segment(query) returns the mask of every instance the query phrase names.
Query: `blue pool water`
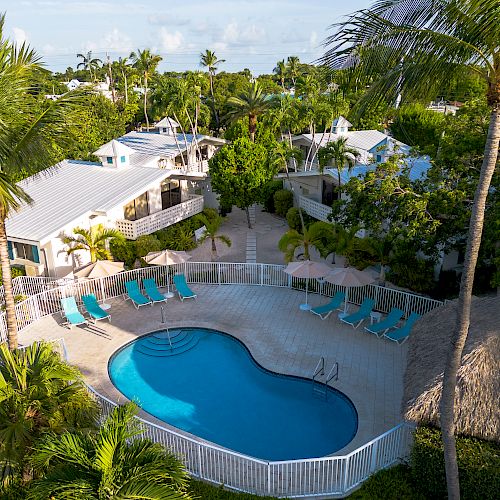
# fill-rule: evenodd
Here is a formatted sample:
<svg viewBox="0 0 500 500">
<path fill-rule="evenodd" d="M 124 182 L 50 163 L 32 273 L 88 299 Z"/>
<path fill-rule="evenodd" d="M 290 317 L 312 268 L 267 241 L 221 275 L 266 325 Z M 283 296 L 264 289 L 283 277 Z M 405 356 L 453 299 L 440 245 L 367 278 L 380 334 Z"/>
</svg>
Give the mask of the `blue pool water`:
<svg viewBox="0 0 500 500">
<path fill-rule="evenodd" d="M 285 460 L 326 456 L 342 448 L 352 440 L 357 430 L 357 412 L 351 401 L 340 392 L 330 388 L 326 397 L 313 391 L 312 380 L 275 374 L 259 366 L 242 343 L 229 335 L 206 329 L 170 329 L 170 342 L 165 332 L 156 332 L 140 338 L 116 352 L 109 362 L 109 373 L 114 385 L 127 397 L 134 400 L 145 410 L 156 417 L 176 427 L 233 450 L 265 460 Z"/>
</svg>

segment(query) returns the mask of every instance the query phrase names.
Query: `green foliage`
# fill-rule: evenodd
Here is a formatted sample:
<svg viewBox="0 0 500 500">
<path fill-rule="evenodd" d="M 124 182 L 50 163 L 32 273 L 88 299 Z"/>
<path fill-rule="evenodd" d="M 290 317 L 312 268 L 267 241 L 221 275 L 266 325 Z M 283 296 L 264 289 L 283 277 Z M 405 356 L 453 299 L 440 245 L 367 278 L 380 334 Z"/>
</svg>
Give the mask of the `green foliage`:
<svg viewBox="0 0 500 500">
<path fill-rule="evenodd" d="M 445 124 L 445 115 L 429 110 L 423 104 L 411 104 L 402 107 L 398 110 L 391 125 L 391 131 L 395 139 L 411 146 L 416 147 L 423 153 L 435 156 L 437 151 Z"/>
<path fill-rule="evenodd" d="M 125 240 L 112 240 L 109 245 L 110 249 L 112 255 L 114 260 L 120 262 L 124 262 L 125 266 L 129 268 L 133 266 L 135 262 L 138 257 L 136 245 L 135 241 Z"/>
<path fill-rule="evenodd" d="M 194 240 L 194 230 L 202 226 L 197 219 L 195 223 L 193 216 L 192 221 L 188 222 L 188 220 L 178 223 L 161 230 L 154 233 L 160 242 L 162 249 L 167 249 L 179 251 L 185 251 L 190 250 L 196 247 L 196 243 Z"/>
<path fill-rule="evenodd" d="M 272 180 L 265 184 L 262 189 L 259 201 L 263 204 L 265 210 L 270 213 L 275 213 L 274 198 L 274 194 L 279 190 L 283 189 L 283 184 L 282 180 Z"/>
<path fill-rule="evenodd" d="M 304 260 L 310 260 L 310 249 L 315 247 L 324 259 L 331 251 L 330 249 L 334 236 L 332 224 L 321 221 L 316 221 L 305 228 L 304 232 L 291 229 L 282 236 L 278 243 L 278 247 L 284 254 L 284 258 L 287 263 L 292 261 L 297 257 L 296 252 L 299 249 L 303 249 L 301 256 Z"/>
<path fill-rule="evenodd" d="M 253 143 L 244 137 L 236 140 L 233 144 L 224 146 L 215 156 L 210 159 L 210 171 L 213 190 L 218 193 L 225 205 L 234 205 L 240 208 L 245 209 L 259 200 L 263 188 L 273 177 L 275 173 L 269 166 L 267 152 L 262 145 Z"/>
<path fill-rule="evenodd" d="M 458 466 L 459 470 L 461 495 L 464 500 L 493 500 L 497 498 L 500 490 L 500 444 L 467 437 L 457 437 L 456 442 Z M 441 432 L 437 429 L 426 427 L 418 427 L 415 434 L 415 440 L 411 455 L 411 472 L 414 484 L 426 499 L 445 499 L 447 496 Z"/>
<path fill-rule="evenodd" d="M 282 217 L 286 217 L 288 211 L 293 205 L 293 192 L 285 189 L 282 189 L 275 192 L 273 198 L 274 202 L 275 212 Z"/>
<path fill-rule="evenodd" d="M 295 207 L 290 207 L 286 214 L 286 217 L 289 228 L 297 231 L 301 231 L 302 223 L 299 212 L 299 209 Z M 315 220 L 307 214 L 304 209 L 301 208 L 303 221 L 306 227 Z"/>
<path fill-rule="evenodd" d="M 137 238 L 135 242 L 137 254 L 140 257 L 144 257 L 150 252 L 156 252 L 162 250 L 162 244 L 158 238 L 154 235 L 144 235 Z"/>
<path fill-rule="evenodd" d="M 252 495 L 247 493 L 240 493 L 224 490 L 223 485 L 215 486 L 202 481 L 198 481 L 192 479 L 189 484 L 189 491 L 194 498 L 198 498 L 201 500 L 272 500 L 275 498 L 273 497 Z"/>
<path fill-rule="evenodd" d="M 388 469 L 382 470 L 373 475 L 356 491 L 347 497 L 349 500 L 426 500 L 427 497 L 417 492 L 413 484 L 410 468 L 406 465 L 397 465 Z"/>
<path fill-rule="evenodd" d="M 11 275 L 13 279 L 20 276 L 24 276 L 26 275 L 25 268 L 20 266 L 11 266 Z M 3 283 L 1 269 L 0 271 L 0 285 Z"/>
</svg>

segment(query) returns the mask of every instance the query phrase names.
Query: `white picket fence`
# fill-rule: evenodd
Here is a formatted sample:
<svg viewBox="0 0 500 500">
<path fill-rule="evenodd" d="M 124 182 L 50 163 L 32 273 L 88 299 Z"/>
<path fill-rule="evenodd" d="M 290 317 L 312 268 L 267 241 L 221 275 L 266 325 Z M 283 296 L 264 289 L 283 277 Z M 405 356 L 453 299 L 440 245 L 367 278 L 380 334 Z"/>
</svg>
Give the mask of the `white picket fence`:
<svg viewBox="0 0 500 500">
<path fill-rule="evenodd" d="M 45 316 L 61 312 L 61 298 L 74 295 L 79 302 L 82 295 L 93 293 L 99 301 L 121 296 L 125 293 L 125 281 L 136 279 L 154 278 L 161 288 L 171 284 L 171 277 L 176 273 L 184 273 L 189 283 L 216 285 L 250 285 L 284 287 L 299 289 L 305 289 L 305 280 L 291 277 L 285 273 L 282 265 L 242 263 L 206 262 L 188 262 L 171 266 L 154 266 L 122 272 L 112 276 L 90 280 L 77 281 L 67 280 L 51 281 L 47 278 L 33 278 L 25 277 L 15 278 L 14 293 L 28 297 L 15 305 L 19 332 L 28 327 L 36 321 Z M 402 309 L 407 317 L 412 312 L 424 314 L 437 307 L 442 306 L 442 302 L 422 296 L 376 285 L 369 285 L 349 290 L 349 304 L 359 305 L 365 297 L 373 298 L 375 302 L 374 309 L 387 314 L 394 306 Z M 316 280 L 309 280 L 309 290 L 330 297 L 343 288 L 326 282 L 322 283 Z M 0 314 L 0 341 L 6 341 L 6 327 L 5 314 L 2 310 Z M 0 292 L 0 300 L 3 299 L 3 288 Z"/>
</svg>

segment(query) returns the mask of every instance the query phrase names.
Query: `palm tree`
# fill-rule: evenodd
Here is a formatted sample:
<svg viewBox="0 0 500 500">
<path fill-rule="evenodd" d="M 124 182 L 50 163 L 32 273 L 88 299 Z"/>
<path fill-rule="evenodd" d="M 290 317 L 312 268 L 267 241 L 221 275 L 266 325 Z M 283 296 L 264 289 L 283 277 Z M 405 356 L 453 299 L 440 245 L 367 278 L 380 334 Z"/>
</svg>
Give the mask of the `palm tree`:
<svg viewBox="0 0 500 500">
<path fill-rule="evenodd" d="M 223 234 L 219 234 L 219 230 L 223 220 L 222 216 L 216 215 L 215 217 L 209 218 L 202 214 L 198 215 L 199 220 L 205 227 L 205 231 L 203 235 L 200 239 L 200 243 L 202 243 L 209 238 L 211 241 L 211 255 L 212 261 L 215 261 L 217 257 L 217 251 L 216 242 L 217 240 L 223 242 L 226 246 L 230 247 L 232 243 L 229 237 Z"/>
<path fill-rule="evenodd" d="M 216 124 L 217 130 L 218 132 L 220 124 L 218 112 L 216 106 L 214 90 L 214 79 L 217 68 L 217 66 L 226 61 L 222 59 L 218 59 L 214 52 L 206 49 L 204 53 L 200 53 L 200 66 L 206 68 L 208 72 L 210 81 L 210 90 Z"/>
<path fill-rule="evenodd" d="M 403 0 L 379 0 L 369 9 L 356 12 L 326 42 L 333 47 L 323 56 L 323 62 L 334 68 L 347 63 L 360 76 L 374 79 L 359 109 L 382 102 L 394 102 L 399 94 L 407 101 L 438 95 L 437 90 L 455 77 L 459 80 L 461 75 L 473 73 L 485 82 L 487 100 L 491 113 L 483 160 L 472 208 L 458 302 L 455 332 L 451 341 L 445 366 L 440 407 L 440 419 L 443 438 L 448 497 L 453 500 L 460 498 L 460 493 L 454 431 L 456 379 L 468 333 L 473 284 L 483 228 L 486 200 L 497 163 L 500 137 L 500 25 L 498 0 L 422 0 L 416 3 Z"/>
<path fill-rule="evenodd" d="M 295 56 L 289 56 L 287 59 L 287 68 L 288 74 L 290 77 L 292 81 L 294 88 L 296 83 L 296 78 L 300 75 L 301 71 L 300 70 L 300 62 L 299 57 Z"/>
<path fill-rule="evenodd" d="M 117 67 L 121 74 L 124 81 L 124 83 L 125 103 L 128 104 L 128 84 L 127 75 L 130 68 L 129 64 L 128 59 L 127 57 L 121 58 L 123 57 L 119 57 L 117 62 L 116 63 Z"/>
<path fill-rule="evenodd" d="M 33 443 L 48 431 L 59 434 L 65 430 L 79 428 L 86 429 L 94 426 L 98 415 L 98 408 L 85 386 L 79 371 L 62 360 L 49 343 L 35 343 L 22 350 L 9 351 L 5 344 L 0 345 L 0 468 L 6 476 L 22 472 L 24 480 L 30 477 L 30 468 L 27 460 L 32 450 Z"/>
<path fill-rule="evenodd" d="M 278 243 L 279 250 L 285 253 L 285 262 L 289 262 L 293 261 L 295 257 L 295 253 L 298 248 L 303 248 L 303 260 L 310 260 L 310 251 L 311 247 L 315 247 L 324 258 L 325 256 L 325 250 L 329 245 L 333 236 L 332 228 L 332 224 L 321 221 L 316 221 L 300 232 L 292 228 L 282 236 Z"/>
<path fill-rule="evenodd" d="M 0 121 L 1 125 L 0 130 L 0 261 L 5 295 L 7 328 L 9 346 L 14 350 L 17 346 L 17 326 L 11 276 L 5 221 L 10 213 L 19 209 L 23 203 L 30 203 L 30 197 L 16 182 L 22 168 L 30 175 L 44 170 L 56 162 L 57 148 L 64 150 L 74 139 L 68 132 L 67 122 L 69 113 L 75 110 L 82 102 L 78 93 L 74 92 L 68 93 L 55 101 L 50 100 L 37 104 L 30 92 L 30 83 L 35 73 L 40 70 L 40 60 L 36 53 L 26 45 L 16 47 L 3 37 L 4 16 L 0 16 Z"/>
<path fill-rule="evenodd" d="M 337 179 L 339 194 L 341 191 L 341 174 L 346 166 L 349 172 L 353 169 L 359 156 L 359 152 L 355 149 L 347 146 L 347 137 L 341 137 L 330 142 L 325 146 L 319 149 L 318 154 L 319 166 L 320 173 L 323 173 L 324 169 L 329 162 L 332 161 L 337 171 Z"/>
<path fill-rule="evenodd" d="M 88 229 L 76 227 L 72 232 L 77 236 L 63 235 L 61 238 L 64 244 L 68 245 L 67 254 L 70 255 L 79 250 L 87 250 L 90 254 L 91 263 L 99 260 L 106 260 L 111 259 L 111 255 L 109 251 L 106 247 L 110 240 L 120 240 L 124 238 L 121 232 L 111 228 L 107 228 L 102 224 L 98 224 Z"/>
<path fill-rule="evenodd" d="M 139 437 L 141 433 L 138 423 L 134 418 L 138 408 L 130 403 L 114 409 L 97 433 L 87 433 L 69 432 L 56 436 L 49 434 L 35 447 L 31 462 L 36 470 L 43 472 L 43 477 L 33 482 L 31 487 L 27 493 L 27 497 L 34 500 L 43 498 L 72 499 L 80 498 L 109 500 L 116 499 L 170 500 L 191 498 L 185 491 L 188 483 L 188 475 L 182 463 L 174 455 L 167 451 L 159 444 Z"/>
<path fill-rule="evenodd" d="M 149 119 L 147 113 L 147 104 L 148 82 L 151 75 L 155 72 L 158 65 L 163 58 L 159 55 L 152 54 L 149 49 L 139 50 L 137 52 L 133 52 L 129 55 L 134 67 L 142 75 L 144 88 L 144 94 L 143 109 L 146 121 L 146 127 L 149 131 Z"/>
<path fill-rule="evenodd" d="M 257 116 L 268 110 L 271 104 L 271 100 L 270 96 L 263 94 L 262 89 L 256 80 L 246 91 L 241 93 L 237 96 L 230 97 L 227 102 L 230 107 L 230 110 L 228 114 L 234 121 L 248 116 L 249 126 L 249 133 L 251 141 L 255 143 L 255 135 L 257 124 Z"/>
<path fill-rule="evenodd" d="M 276 66 L 273 70 L 273 73 L 276 74 L 276 75 L 280 82 L 284 92 L 285 88 L 284 84 L 287 73 L 287 68 L 286 64 L 284 60 L 280 60 L 282 61 L 278 61 Z"/>
<path fill-rule="evenodd" d="M 96 70 L 102 65 L 102 61 L 100 59 L 92 57 L 92 51 L 89 51 L 85 54 L 80 53 L 76 56 L 81 59 L 82 57 L 83 61 L 77 64 L 77 69 L 83 69 L 89 71 L 91 81 L 96 81 Z"/>
</svg>

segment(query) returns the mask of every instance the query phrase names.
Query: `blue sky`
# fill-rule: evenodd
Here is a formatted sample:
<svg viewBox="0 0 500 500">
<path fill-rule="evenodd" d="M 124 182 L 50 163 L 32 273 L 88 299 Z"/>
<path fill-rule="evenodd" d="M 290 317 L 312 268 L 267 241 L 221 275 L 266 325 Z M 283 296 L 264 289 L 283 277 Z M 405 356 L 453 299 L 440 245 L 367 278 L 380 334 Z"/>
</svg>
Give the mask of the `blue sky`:
<svg viewBox="0 0 500 500">
<path fill-rule="evenodd" d="M 199 53 L 207 48 L 215 51 L 218 57 L 226 60 L 221 69 L 237 71 L 247 67 L 255 74 L 271 72 L 277 60 L 290 55 L 298 55 L 303 62 L 311 62 L 323 53 L 322 42 L 328 34 L 328 27 L 353 11 L 370 6 L 371 0 L 178 0 L 136 0 L 16 0 L 1 0 L 0 11 L 7 11 L 6 30 L 9 37 L 18 41 L 26 40 L 42 54 L 47 67 L 58 72 L 78 63 L 75 53 L 92 50 L 95 56 L 105 60 L 107 52 L 112 59 L 129 54 L 131 50 L 148 47 L 164 57 L 160 69 L 179 71 L 198 68 Z"/>
</svg>

